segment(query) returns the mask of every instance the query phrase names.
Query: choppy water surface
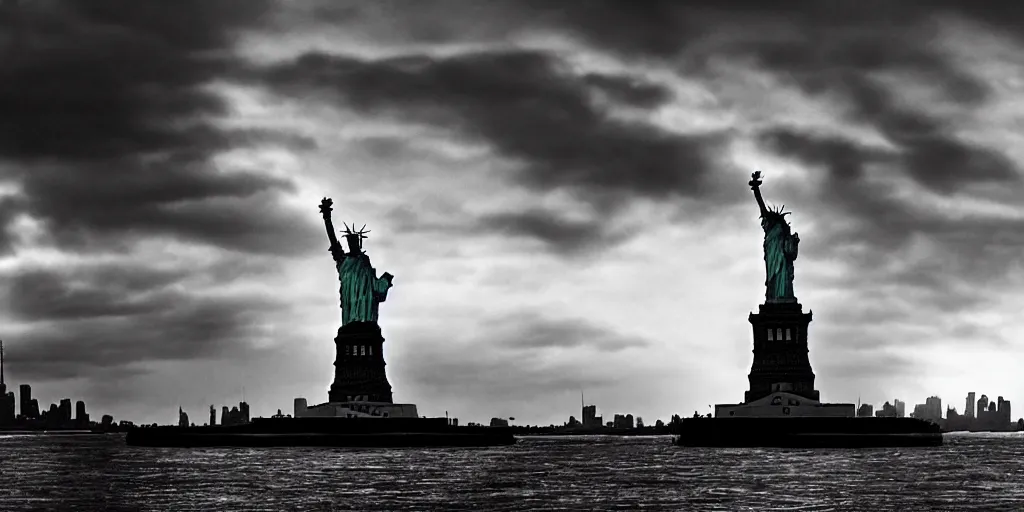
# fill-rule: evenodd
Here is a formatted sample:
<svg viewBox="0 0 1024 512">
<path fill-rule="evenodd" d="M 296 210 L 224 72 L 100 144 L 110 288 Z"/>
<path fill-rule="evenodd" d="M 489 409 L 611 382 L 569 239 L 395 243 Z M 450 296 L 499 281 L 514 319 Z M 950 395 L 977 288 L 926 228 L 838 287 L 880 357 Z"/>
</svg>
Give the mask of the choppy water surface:
<svg viewBox="0 0 1024 512">
<path fill-rule="evenodd" d="M 123 436 L 0 436 L 0 510 L 218 511 L 353 510 L 826 510 L 913 511 L 1024 510 L 1024 434 L 951 434 L 942 448 L 853 450 L 691 449 L 673 447 L 669 438 L 566 437 L 524 438 L 514 447 L 448 450 L 434 449 L 149 449 L 124 447 Z"/>
</svg>

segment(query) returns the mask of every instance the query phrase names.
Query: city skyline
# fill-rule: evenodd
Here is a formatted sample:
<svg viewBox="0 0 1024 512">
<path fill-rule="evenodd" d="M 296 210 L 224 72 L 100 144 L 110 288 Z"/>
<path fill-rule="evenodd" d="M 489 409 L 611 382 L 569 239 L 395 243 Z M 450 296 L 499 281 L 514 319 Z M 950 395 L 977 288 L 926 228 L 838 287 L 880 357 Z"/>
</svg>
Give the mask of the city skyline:
<svg viewBox="0 0 1024 512">
<path fill-rule="evenodd" d="M 394 273 L 395 288 L 380 308 L 387 373 L 396 401 L 419 404 L 420 414 L 476 421 L 512 416 L 528 424 L 562 424 L 583 387 L 591 401 L 653 421 L 742 399 L 751 362 L 749 315 L 763 298 L 762 235 L 746 183 L 753 170 L 765 174 L 764 196 L 775 206 L 786 205 L 802 238 L 796 296 L 816 316 L 809 329 L 810 360 L 823 401 L 854 403 L 936 395 L 957 404 L 968 390 L 1024 397 L 1017 364 L 1024 356 L 1024 322 L 1017 313 L 1024 301 L 1024 155 L 1021 151 L 1022 34 L 996 9 L 941 7 L 914 2 L 828 9 L 797 1 L 801 11 L 742 3 L 719 12 L 709 4 L 656 2 L 645 12 L 609 0 L 583 5 L 500 1 L 371 2 L 228 0 L 162 3 L 6 2 L 0 8 L 1 104 L 11 106 L 0 120 L 0 278 L 8 383 L 31 383 L 35 395 L 61 398 L 71 389 L 93 409 L 140 423 L 173 423 L 179 405 L 200 420 L 210 404 L 249 402 L 254 417 L 289 409 L 295 396 L 326 402 L 339 318 L 337 279 L 316 206 L 323 196 L 334 197 L 336 218 L 373 230 L 363 244 L 377 268 Z"/>
</svg>

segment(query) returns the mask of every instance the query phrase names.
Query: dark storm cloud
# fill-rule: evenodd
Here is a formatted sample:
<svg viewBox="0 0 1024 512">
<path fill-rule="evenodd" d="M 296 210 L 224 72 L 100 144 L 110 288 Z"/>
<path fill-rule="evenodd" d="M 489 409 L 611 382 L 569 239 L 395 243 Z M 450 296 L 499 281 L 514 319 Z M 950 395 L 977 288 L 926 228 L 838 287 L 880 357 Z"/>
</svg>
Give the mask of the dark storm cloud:
<svg viewBox="0 0 1024 512">
<path fill-rule="evenodd" d="M 499 339 L 494 345 L 519 350 L 531 350 L 547 348 L 563 348 L 580 347 L 609 352 L 616 352 L 624 349 L 647 346 L 648 342 L 642 338 L 623 335 L 615 331 L 580 319 L 551 317 L 532 312 L 523 312 L 511 315 L 512 320 L 499 320 L 491 323 Z"/>
<path fill-rule="evenodd" d="M 276 145 L 295 150 L 309 149 L 313 143 L 296 135 L 257 129 L 230 129 L 219 126 L 216 120 L 230 114 L 230 104 L 207 87 L 242 64 L 232 53 L 236 34 L 245 29 L 260 26 L 270 3 L 263 0 L 188 0 L 183 2 L 84 0 L 63 2 L 26 2 L 16 8 L 8 6 L 2 21 L 9 57 L 0 68 L 0 169 L 0 178 L 21 189 L 14 203 L 22 212 L 42 221 L 56 242 L 72 250 L 102 249 L 153 236 L 167 236 L 248 251 L 292 254 L 305 245 L 300 219 L 277 205 L 276 197 L 292 190 L 291 182 L 250 170 L 233 172 L 213 165 L 212 156 L 239 147 Z M 263 241 L 284 235 L 286 241 L 279 245 Z"/>
<path fill-rule="evenodd" d="M 217 267 L 161 270 L 139 265 L 101 264 L 68 267 L 64 269 L 32 269 L 15 274 L 8 279 L 5 306 L 21 327 L 11 327 L 16 333 L 11 349 L 11 362 L 17 364 L 20 371 L 38 378 L 55 378 L 97 376 L 99 372 L 113 369 L 138 372 L 146 362 L 232 356 L 253 350 L 252 342 L 268 341 L 262 329 L 276 314 L 287 310 L 287 305 L 270 296 L 214 293 L 203 287 L 198 291 L 190 291 L 204 281 L 203 274 L 215 281 L 222 273 Z"/>
<path fill-rule="evenodd" d="M 593 218 L 584 220 L 566 219 L 556 212 L 538 209 L 530 209 L 525 211 L 488 215 L 479 219 L 476 230 L 487 233 L 500 233 L 505 235 L 518 236 L 539 240 L 556 252 L 566 255 L 579 254 L 603 243 L 614 244 L 621 243 L 626 237 L 614 237 L 601 218 Z"/>
<path fill-rule="evenodd" d="M 222 155 L 231 150 L 268 148 L 299 152 L 316 147 L 312 141 L 294 134 L 259 128 L 228 128 L 233 106 L 210 86 L 230 79 L 233 70 L 247 65 L 235 53 L 236 38 L 246 30 L 262 28 L 271 2 L 263 0 L 189 0 L 172 2 L 121 0 L 40 0 L 5 6 L 0 22 L 3 63 L 0 67 L 0 181 L 15 192 L 0 201 L 0 220 L 9 236 L 11 223 L 23 214 L 39 222 L 42 243 L 87 256 L 114 253 L 139 256 L 130 264 L 68 262 L 44 268 L 20 267 L 4 279 L 12 359 L 23 373 L 37 379 L 137 374 L 153 361 L 251 355 L 253 343 L 268 342 L 261 329 L 288 307 L 272 297 L 232 293 L 231 284 L 254 275 L 266 278 L 279 271 L 281 255 L 297 255 L 312 247 L 319 235 L 315 221 L 284 208 L 282 197 L 295 191 L 294 183 L 256 169 L 240 168 Z M 18 251 L 29 241 L 7 237 L 0 249 Z M 190 252 L 188 245 L 227 250 Z M 156 248 L 167 245 L 172 249 L 161 255 Z"/>
<path fill-rule="evenodd" d="M 867 255 L 849 262 L 853 266 L 877 276 L 886 263 L 919 237 L 939 248 L 936 259 L 906 270 L 895 276 L 880 276 L 898 280 L 907 285 L 927 288 L 935 292 L 947 291 L 965 280 L 991 279 L 1001 277 L 1024 249 L 1024 221 L 973 216 L 954 219 L 945 216 L 944 212 L 926 210 L 896 196 L 888 186 L 865 180 L 865 165 L 877 164 L 893 170 L 913 168 L 906 160 L 914 157 L 914 148 L 891 154 L 860 146 L 852 141 L 797 132 L 789 129 L 778 129 L 763 133 L 761 141 L 770 149 L 808 164 L 825 173 L 825 183 L 813 200 L 820 203 L 820 215 L 833 220 L 822 234 L 825 238 L 818 247 L 825 251 L 849 251 L 851 244 L 872 248 Z M 1019 175 L 1004 157 L 992 151 L 977 149 L 973 151 L 980 162 L 1002 162 L 993 167 L 966 165 L 944 170 L 938 162 L 934 167 L 934 180 L 945 183 L 942 188 L 965 186 L 979 183 L 1002 182 L 1004 187 L 1018 187 Z M 923 166 L 921 180 L 927 180 Z"/>
<path fill-rule="evenodd" d="M 463 54 L 447 58 L 416 56 L 371 60 L 313 52 L 274 67 L 258 78 L 279 91 L 303 98 L 317 93 L 358 112 L 426 123 L 458 131 L 464 136 L 485 142 L 509 159 L 522 164 L 512 181 L 536 191 L 568 190 L 603 213 L 594 221 L 574 222 L 534 211 L 517 214 L 497 214 L 480 220 L 479 228 L 484 231 L 496 229 L 535 236 L 557 252 L 571 254 L 610 237 L 601 224 L 628 199 L 639 197 L 665 200 L 676 197 L 697 197 L 711 185 L 708 175 L 713 167 L 709 154 L 718 141 L 718 136 L 677 136 L 650 125 L 617 120 L 595 101 L 595 90 L 614 103 L 650 109 L 672 97 L 665 87 L 635 78 L 610 75 L 575 75 L 556 57 L 541 52 L 509 50 Z"/>
<path fill-rule="evenodd" d="M 947 194 L 964 184 L 980 181 L 1015 181 L 1019 176 L 1009 160 L 997 152 L 959 139 L 952 134 L 953 128 L 929 113 L 902 104 L 898 93 L 869 76 L 877 72 L 900 72 L 920 79 L 944 91 L 949 102 L 971 106 L 986 98 L 989 86 L 957 69 L 928 42 L 934 35 L 930 23 L 937 12 L 956 14 L 955 4 L 940 2 L 871 3 L 858 5 L 812 2 L 779 4 L 687 2 L 657 2 L 640 6 L 614 1 L 590 3 L 587 10 L 530 4 L 534 9 L 547 10 L 558 24 L 576 31 L 596 46 L 662 57 L 683 53 L 697 62 L 712 55 L 750 58 L 760 66 L 803 89 L 809 95 L 838 99 L 847 107 L 850 120 L 871 124 L 899 148 L 900 168 L 922 186 Z M 821 147 L 819 151 L 833 151 L 843 164 L 850 161 L 849 148 Z M 702 44 L 701 39 L 726 30 L 732 33 L 713 44 Z M 960 13 L 992 20 L 979 9 L 968 9 Z M 847 174 L 859 166 L 842 165 L 837 168 Z M 1024 19 L 1023 10 L 1014 10 L 1014 19 Z"/>
<path fill-rule="evenodd" d="M 614 119 L 593 101 L 588 80 L 570 73 L 555 56 L 536 51 L 511 50 L 469 53 L 445 58 L 416 56 L 371 60 L 312 52 L 272 68 L 261 79 L 279 91 L 303 97 L 317 92 L 361 113 L 414 120 L 459 131 L 467 137 L 485 140 L 507 157 L 524 162 L 516 181 L 530 188 L 545 190 L 569 188 L 612 202 L 634 195 L 658 198 L 699 195 L 705 176 L 711 169 L 707 151 L 714 137 L 680 137 L 651 126 Z M 653 86 L 639 86 L 630 101 L 651 101 Z M 601 90 L 609 91 L 609 83 L 617 83 L 616 98 L 625 95 L 621 82 L 605 77 Z"/>
<path fill-rule="evenodd" d="M 674 96 L 666 87 L 626 75 L 614 75 L 591 73 L 583 76 L 583 81 L 605 94 L 614 101 L 640 108 L 652 108 L 660 106 L 671 101 Z"/>
</svg>

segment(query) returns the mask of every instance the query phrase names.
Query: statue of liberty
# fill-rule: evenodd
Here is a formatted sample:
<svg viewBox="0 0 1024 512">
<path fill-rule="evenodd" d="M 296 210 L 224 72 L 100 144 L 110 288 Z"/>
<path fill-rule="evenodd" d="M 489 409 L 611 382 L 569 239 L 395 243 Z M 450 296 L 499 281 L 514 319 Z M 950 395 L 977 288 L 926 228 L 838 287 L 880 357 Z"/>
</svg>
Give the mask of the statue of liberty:
<svg viewBox="0 0 1024 512">
<path fill-rule="evenodd" d="M 357 322 L 371 322 L 375 324 L 378 319 L 378 305 L 386 300 L 388 291 L 392 286 L 393 276 L 386 272 L 378 278 L 369 258 L 361 249 L 361 241 L 369 231 L 357 230 L 345 224 L 345 236 L 349 249 L 346 254 L 337 239 L 331 218 L 332 204 L 331 198 L 324 198 L 320 205 L 330 243 L 330 251 L 336 263 L 340 284 L 340 291 L 342 314 L 342 326 Z"/>
<path fill-rule="evenodd" d="M 753 191 L 760 210 L 761 225 L 764 232 L 763 250 L 766 267 L 766 303 L 781 303 L 796 302 L 793 288 L 794 270 L 794 261 L 797 257 L 800 239 L 797 233 L 791 233 L 791 229 L 784 217 L 791 212 L 783 212 L 784 206 L 774 209 L 767 208 L 762 198 L 759 187 L 762 183 L 759 171 L 753 173 L 749 184 Z"/>
</svg>

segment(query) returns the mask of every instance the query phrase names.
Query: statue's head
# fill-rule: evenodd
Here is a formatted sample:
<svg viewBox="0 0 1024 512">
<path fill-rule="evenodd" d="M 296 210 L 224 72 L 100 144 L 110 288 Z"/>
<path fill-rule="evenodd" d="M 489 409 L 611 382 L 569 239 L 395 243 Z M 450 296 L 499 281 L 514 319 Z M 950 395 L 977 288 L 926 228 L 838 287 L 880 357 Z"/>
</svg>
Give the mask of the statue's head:
<svg viewBox="0 0 1024 512">
<path fill-rule="evenodd" d="M 356 234 L 346 234 L 345 236 L 349 249 L 349 253 L 357 253 L 361 252 L 361 236 Z"/>
<path fill-rule="evenodd" d="M 776 225 L 782 226 L 784 230 L 788 231 L 789 225 L 784 216 L 791 214 L 791 212 L 783 212 L 784 205 L 773 209 L 769 208 L 761 217 L 762 226 L 765 227 Z"/>
<path fill-rule="evenodd" d="M 361 240 L 368 237 L 364 235 L 370 231 L 365 229 L 365 225 L 357 231 L 351 228 L 345 223 L 345 236 L 349 249 L 349 253 L 354 254 L 358 254 L 362 253 L 362 247 Z"/>
</svg>

